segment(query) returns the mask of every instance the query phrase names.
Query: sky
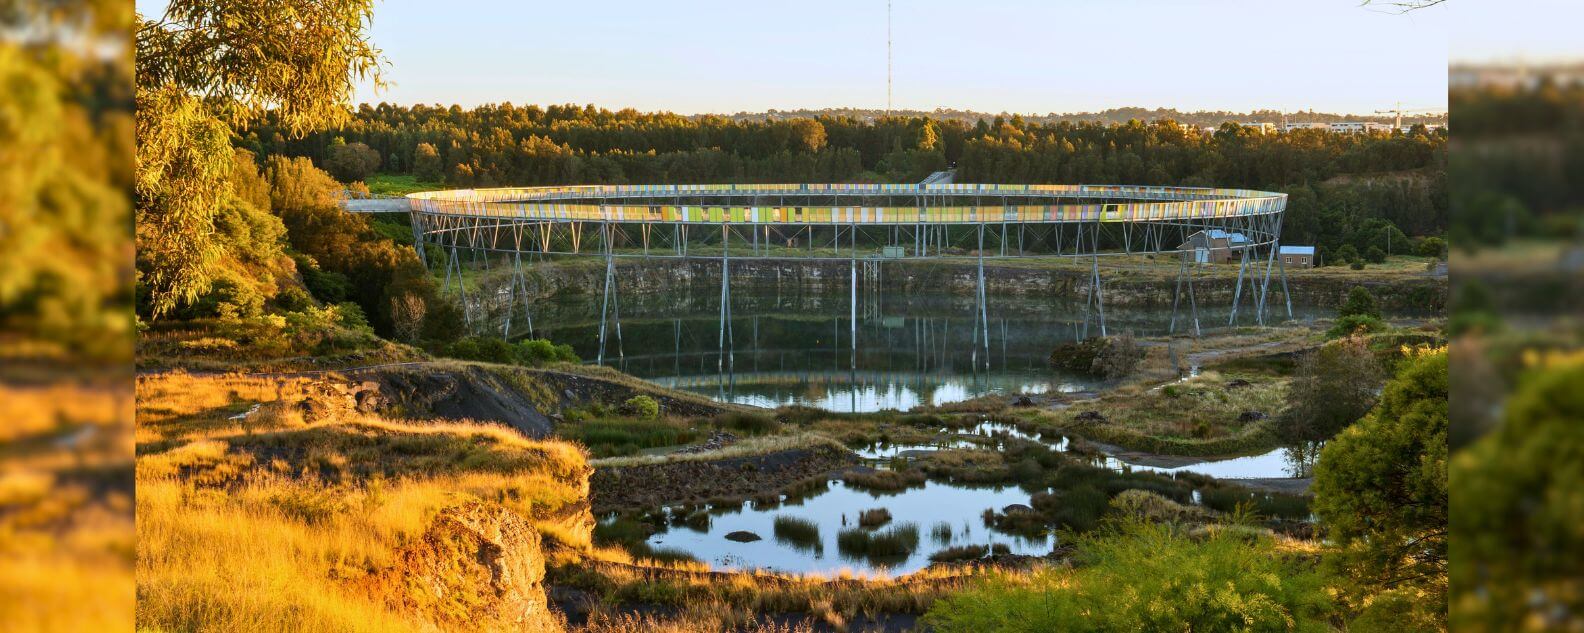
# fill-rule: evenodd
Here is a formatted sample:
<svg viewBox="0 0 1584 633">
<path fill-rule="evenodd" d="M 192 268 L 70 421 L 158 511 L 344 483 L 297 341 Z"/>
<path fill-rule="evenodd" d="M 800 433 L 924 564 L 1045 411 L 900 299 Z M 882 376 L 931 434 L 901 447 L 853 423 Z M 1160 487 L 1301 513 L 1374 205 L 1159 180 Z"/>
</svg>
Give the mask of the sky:
<svg viewBox="0 0 1584 633">
<path fill-rule="evenodd" d="M 1449 0 L 1441 5 L 1403 14 L 1349 0 L 957 0 L 892 0 L 893 106 L 898 109 L 952 108 L 994 112 L 1065 113 L 1128 106 L 1244 111 L 1266 109 L 1367 113 L 1401 104 L 1407 108 L 1446 107 L 1446 65 L 1449 59 L 1546 59 L 1574 53 L 1579 0 Z M 795 4 L 718 0 L 544 2 L 383 0 L 377 3 L 370 35 L 389 61 L 384 91 L 361 86 L 353 101 L 476 105 L 484 103 L 548 104 L 569 103 L 693 114 L 837 107 L 886 108 L 886 0 L 804 0 Z M 162 9 L 163 1 L 138 0 L 145 15 Z M 1556 11 L 1571 19 L 1548 19 Z"/>
</svg>

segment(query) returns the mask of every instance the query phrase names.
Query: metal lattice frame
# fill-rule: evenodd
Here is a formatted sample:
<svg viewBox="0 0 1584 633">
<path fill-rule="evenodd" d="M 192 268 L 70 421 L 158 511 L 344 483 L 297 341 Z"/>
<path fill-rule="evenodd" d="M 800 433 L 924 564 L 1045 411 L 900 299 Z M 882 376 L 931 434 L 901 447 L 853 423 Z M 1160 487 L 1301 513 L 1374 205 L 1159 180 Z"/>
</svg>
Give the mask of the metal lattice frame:
<svg viewBox="0 0 1584 633">
<path fill-rule="evenodd" d="M 983 270 L 985 259 L 1044 257 L 1088 258 L 1092 262 L 1085 306 L 1084 336 L 1093 311 L 1101 336 L 1107 334 L 1100 257 L 1147 254 L 1178 254 L 1180 261 L 1170 329 L 1173 334 L 1185 284 L 1196 337 L 1200 332 L 1194 284 L 1197 259 L 1184 247 L 1195 232 L 1217 230 L 1241 235 L 1238 274 L 1229 324 L 1236 323 L 1247 277 L 1257 322 L 1263 325 L 1287 195 L 1247 190 L 1147 186 L 930 184 L 926 185 L 752 184 L 746 185 L 603 185 L 434 191 L 407 196 L 416 246 L 421 257 L 429 247 L 444 250 L 446 290 L 455 279 L 470 329 L 485 297 L 468 297 L 461 280 L 465 258 L 490 269 L 490 253 L 505 254 L 512 266 L 503 331 L 508 337 L 519 302 L 532 335 L 523 258 L 563 255 L 603 256 L 606 261 L 601 313 L 599 362 L 605 358 L 608 321 L 613 321 L 618 355 L 621 351 L 620 305 L 614 261 L 619 258 L 720 260 L 722 267 L 721 343 L 723 363 L 730 363 L 730 260 L 736 258 L 847 260 L 852 268 L 853 345 L 856 349 L 858 267 L 862 261 L 866 279 L 878 283 L 881 262 L 927 259 L 972 260 L 978 264 L 975 304 L 976 356 L 982 339 L 988 357 L 988 312 Z M 1285 294 L 1285 268 L 1278 268 Z"/>
</svg>

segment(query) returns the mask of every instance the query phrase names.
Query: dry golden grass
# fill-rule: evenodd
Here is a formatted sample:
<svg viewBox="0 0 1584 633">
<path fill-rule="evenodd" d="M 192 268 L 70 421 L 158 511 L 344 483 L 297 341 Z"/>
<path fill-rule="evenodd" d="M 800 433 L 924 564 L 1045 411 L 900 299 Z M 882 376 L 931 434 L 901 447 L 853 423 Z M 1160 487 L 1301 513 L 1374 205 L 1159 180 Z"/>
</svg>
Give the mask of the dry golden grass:
<svg viewBox="0 0 1584 633">
<path fill-rule="evenodd" d="M 0 621 L 6 631 L 94 631 L 123 629 L 132 616 L 135 598 L 133 568 L 134 537 L 131 510 L 132 398 L 123 377 L 113 372 L 103 376 L 56 375 L 49 371 L 12 382 L 10 366 L 0 378 L 0 488 Z"/>
<path fill-rule="evenodd" d="M 292 414 L 294 400 L 317 392 L 311 381 L 170 373 L 139 378 L 139 442 L 147 447 L 137 462 L 138 627 L 150 630 L 362 631 L 436 630 L 418 615 L 393 611 L 381 600 L 354 590 L 351 581 L 394 563 L 395 553 L 422 533 L 441 509 L 472 499 L 495 502 L 517 511 L 563 547 L 588 548 L 587 461 L 580 447 L 560 442 L 530 440 L 502 426 L 454 422 L 430 424 L 394 421 L 341 409 L 311 424 Z M 228 418 L 259 404 L 245 421 Z"/>
</svg>

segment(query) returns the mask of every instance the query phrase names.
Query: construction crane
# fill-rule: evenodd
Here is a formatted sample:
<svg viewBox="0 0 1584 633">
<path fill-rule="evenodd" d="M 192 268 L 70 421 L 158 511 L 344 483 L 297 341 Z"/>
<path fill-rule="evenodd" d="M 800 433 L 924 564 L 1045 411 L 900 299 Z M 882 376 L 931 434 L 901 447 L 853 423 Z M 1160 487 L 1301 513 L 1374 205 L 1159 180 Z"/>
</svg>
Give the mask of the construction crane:
<svg viewBox="0 0 1584 633">
<path fill-rule="evenodd" d="M 1402 120 L 1404 113 L 1442 113 L 1446 112 L 1446 107 L 1435 107 L 1403 108 L 1400 102 L 1396 102 L 1394 109 L 1380 110 L 1374 111 L 1374 114 L 1380 115 L 1389 114 L 1395 114 L 1395 122 L 1394 129 L 1400 130 L 1402 127 Z"/>
</svg>

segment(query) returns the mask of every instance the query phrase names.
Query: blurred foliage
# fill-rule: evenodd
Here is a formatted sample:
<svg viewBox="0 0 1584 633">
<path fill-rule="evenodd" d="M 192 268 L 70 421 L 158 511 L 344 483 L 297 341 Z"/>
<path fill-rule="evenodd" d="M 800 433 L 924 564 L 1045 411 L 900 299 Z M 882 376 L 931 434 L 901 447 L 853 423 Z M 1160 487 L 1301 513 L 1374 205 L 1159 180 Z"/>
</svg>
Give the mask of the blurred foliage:
<svg viewBox="0 0 1584 633">
<path fill-rule="evenodd" d="M 125 310 L 130 298 L 126 291 L 131 279 L 130 208 L 124 192 L 132 185 L 131 60 L 126 51 L 116 50 L 116 35 L 127 27 L 131 16 L 124 7 L 105 2 L 13 2 L 0 9 L 0 239 L 0 324 L 7 333 L 71 356 L 106 359 L 129 359 L 132 322 Z"/>
<path fill-rule="evenodd" d="M 1452 619 L 1458 630 L 1510 630 L 1511 623 L 1528 623 L 1533 630 L 1572 630 L 1584 625 L 1584 567 L 1578 555 L 1584 546 L 1584 444 L 1584 388 L 1584 368 L 1575 352 L 1563 364 L 1535 363 L 1520 381 L 1521 385 L 1510 401 L 1499 427 L 1453 457 L 1450 486 L 1457 499 L 1457 512 L 1452 516 L 1453 560 Z"/>
</svg>

